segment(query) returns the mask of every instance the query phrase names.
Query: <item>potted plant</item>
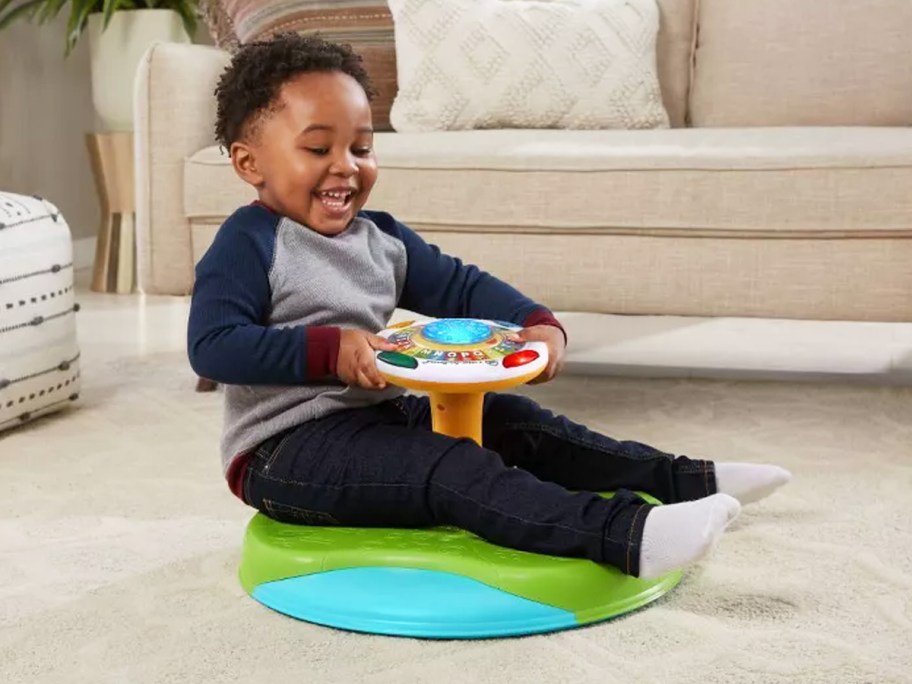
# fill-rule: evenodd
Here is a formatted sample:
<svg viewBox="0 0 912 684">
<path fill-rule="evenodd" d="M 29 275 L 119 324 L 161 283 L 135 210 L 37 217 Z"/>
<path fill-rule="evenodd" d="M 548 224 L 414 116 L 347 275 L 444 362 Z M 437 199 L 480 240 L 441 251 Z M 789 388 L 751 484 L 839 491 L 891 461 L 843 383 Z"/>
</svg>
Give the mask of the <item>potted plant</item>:
<svg viewBox="0 0 912 684">
<path fill-rule="evenodd" d="M 0 0 L 0 30 L 19 19 L 43 24 L 57 17 L 67 7 L 68 15 L 65 55 L 69 55 L 83 34 L 87 32 L 90 53 L 93 103 L 104 128 L 108 130 L 133 130 L 133 82 L 137 67 L 143 55 L 154 42 L 190 42 L 197 25 L 197 0 Z"/>
</svg>

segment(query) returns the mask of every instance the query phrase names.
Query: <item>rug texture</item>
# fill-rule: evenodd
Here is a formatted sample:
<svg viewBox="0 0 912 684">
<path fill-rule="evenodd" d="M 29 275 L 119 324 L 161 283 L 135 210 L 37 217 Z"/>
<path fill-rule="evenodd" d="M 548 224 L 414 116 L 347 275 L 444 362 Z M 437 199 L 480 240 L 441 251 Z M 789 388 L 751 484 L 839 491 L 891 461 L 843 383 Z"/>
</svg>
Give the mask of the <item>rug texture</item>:
<svg viewBox="0 0 912 684">
<path fill-rule="evenodd" d="M 303 681 L 322 683 L 486 683 L 727 682 L 851 684 L 912 682 L 912 389 L 832 385 L 563 377 L 550 384 L 523 390 L 540 402 L 617 438 L 645 441 L 672 452 L 705 458 L 778 463 L 794 471 L 794 482 L 768 500 L 745 508 L 712 556 L 690 570 L 679 587 L 649 608 L 613 621 L 554 635 L 486 641 L 425 641 L 354 634 L 311 625 L 273 613 L 245 596 L 236 577 L 243 529 L 252 512 L 231 496 L 220 476 L 217 444 L 221 418 L 221 392 L 200 393 L 181 353 L 165 353 L 86 367 L 82 399 L 73 408 L 9 432 L 0 439 L 0 679 L 8 684 Z"/>
</svg>

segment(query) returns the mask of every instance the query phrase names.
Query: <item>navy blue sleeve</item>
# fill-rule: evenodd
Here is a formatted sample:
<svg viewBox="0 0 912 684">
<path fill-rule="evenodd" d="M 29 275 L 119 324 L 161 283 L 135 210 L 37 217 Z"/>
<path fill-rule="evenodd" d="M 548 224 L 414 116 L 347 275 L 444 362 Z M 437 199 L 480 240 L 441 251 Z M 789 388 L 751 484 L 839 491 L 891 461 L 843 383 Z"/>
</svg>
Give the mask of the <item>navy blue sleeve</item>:
<svg viewBox="0 0 912 684">
<path fill-rule="evenodd" d="M 419 314 L 437 318 L 446 317 L 466 317 L 505 321 L 527 326 L 527 321 L 536 318 L 535 314 L 547 312 L 547 308 L 533 301 L 508 284 L 472 265 L 466 265 L 460 259 L 443 253 L 434 245 L 429 244 L 414 231 L 384 212 L 362 212 L 384 231 L 400 239 L 406 247 L 408 267 L 399 306 Z"/>
<path fill-rule="evenodd" d="M 259 207 L 245 207 L 234 213 L 219 230 L 210 248 L 197 265 L 188 326 L 188 353 L 191 366 L 199 376 L 224 384 L 298 384 L 305 381 L 307 373 L 305 329 L 301 327 L 278 328 L 266 326 L 272 302 L 268 276 L 275 247 L 275 231 L 278 218 Z"/>
</svg>

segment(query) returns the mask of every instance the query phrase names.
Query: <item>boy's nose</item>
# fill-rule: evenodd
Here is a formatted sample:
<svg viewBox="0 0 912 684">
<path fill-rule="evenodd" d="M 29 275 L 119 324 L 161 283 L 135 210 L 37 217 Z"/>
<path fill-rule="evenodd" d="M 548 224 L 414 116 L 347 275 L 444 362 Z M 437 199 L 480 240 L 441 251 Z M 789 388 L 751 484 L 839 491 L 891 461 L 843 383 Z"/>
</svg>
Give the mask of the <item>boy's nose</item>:
<svg viewBox="0 0 912 684">
<path fill-rule="evenodd" d="M 347 155 L 347 156 L 336 158 L 330 168 L 330 173 L 346 177 L 353 175 L 357 172 L 358 168 L 357 165 L 352 157 Z"/>
</svg>

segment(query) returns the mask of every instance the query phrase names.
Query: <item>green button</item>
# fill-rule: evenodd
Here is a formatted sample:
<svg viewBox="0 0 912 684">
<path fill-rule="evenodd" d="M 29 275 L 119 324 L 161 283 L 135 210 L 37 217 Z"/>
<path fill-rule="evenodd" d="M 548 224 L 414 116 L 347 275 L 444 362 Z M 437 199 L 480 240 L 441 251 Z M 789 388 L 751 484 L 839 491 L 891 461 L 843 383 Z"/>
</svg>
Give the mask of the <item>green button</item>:
<svg viewBox="0 0 912 684">
<path fill-rule="evenodd" d="M 394 366 L 409 369 L 415 369 L 419 366 L 417 360 L 414 358 L 398 352 L 383 351 L 378 354 L 378 359 Z"/>
</svg>

